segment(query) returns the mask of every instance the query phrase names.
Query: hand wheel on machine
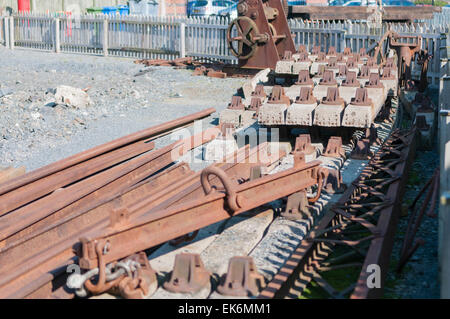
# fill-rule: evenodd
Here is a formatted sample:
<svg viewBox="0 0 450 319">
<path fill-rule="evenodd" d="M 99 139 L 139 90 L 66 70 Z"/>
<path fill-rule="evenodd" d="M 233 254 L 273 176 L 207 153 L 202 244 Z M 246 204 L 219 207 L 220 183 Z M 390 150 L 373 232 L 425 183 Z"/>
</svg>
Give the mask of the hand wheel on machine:
<svg viewBox="0 0 450 319">
<path fill-rule="evenodd" d="M 247 59 L 254 55 L 258 47 L 258 43 L 266 43 L 269 38 L 269 34 L 260 34 L 257 26 L 255 22 L 251 19 L 247 17 L 243 16 L 244 17 L 239 17 L 231 22 L 228 28 L 227 33 L 227 39 L 230 50 L 232 54 L 240 59 Z M 237 42 L 237 48 L 233 47 L 235 42 Z M 234 31 L 238 35 L 233 37 Z"/>
</svg>

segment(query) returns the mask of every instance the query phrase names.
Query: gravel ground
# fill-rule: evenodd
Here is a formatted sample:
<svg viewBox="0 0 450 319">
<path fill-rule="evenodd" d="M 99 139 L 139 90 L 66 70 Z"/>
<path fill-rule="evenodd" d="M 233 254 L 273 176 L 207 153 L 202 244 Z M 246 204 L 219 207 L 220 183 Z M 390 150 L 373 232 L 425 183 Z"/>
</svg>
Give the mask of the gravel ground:
<svg viewBox="0 0 450 319">
<path fill-rule="evenodd" d="M 2 63 L 0 75 L 0 107 L 2 114 L 0 118 L 0 166 L 25 166 L 27 171 L 32 170 L 92 147 L 139 130 L 211 107 L 219 111 L 226 107 L 232 96 L 243 83 L 244 79 L 220 79 L 204 77 L 191 77 L 191 70 L 177 70 L 171 67 L 151 67 L 150 73 L 134 76 L 146 66 L 136 64 L 130 59 L 49 53 L 25 50 L 11 50 L 0 48 Z M 82 89 L 89 88 L 88 93 L 93 103 L 85 108 L 79 109 L 55 104 L 53 90 L 60 85 L 67 85 Z M 1 92 L 10 94 L 1 97 Z"/>
</svg>

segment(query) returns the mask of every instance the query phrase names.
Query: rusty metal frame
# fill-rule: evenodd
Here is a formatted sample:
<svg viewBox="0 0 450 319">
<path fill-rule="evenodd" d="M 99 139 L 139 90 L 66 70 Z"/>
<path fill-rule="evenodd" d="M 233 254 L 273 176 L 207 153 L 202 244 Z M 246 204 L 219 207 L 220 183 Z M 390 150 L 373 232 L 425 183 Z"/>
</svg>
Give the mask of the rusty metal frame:
<svg viewBox="0 0 450 319">
<path fill-rule="evenodd" d="M 282 4 L 280 0 L 240 0 L 237 7 L 238 16 L 235 20 L 231 21 L 227 31 L 227 40 L 230 51 L 233 55 L 239 58 L 239 67 L 246 69 L 263 69 L 269 67 L 275 70 L 276 63 L 281 60 L 286 51 L 295 52 L 295 47 Z M 236 29 L 237 36 L 233 37 L 233 29 Z M 237 49 L 233 47 L 235 42 L 239 43 Z"/>
<path fill-rule="evenodd" d="M 424 213 L 425 214 L 430 217 L 435 218 L 436 214 L 433 212 L 436 204 L 439 186 L 439 168 L 437 168 L 429 181 L 424 186 L 418 194 L 409 208 L 411 210 L 405 235 L 400 254 L 399 262 L 397 268 L 397 272 L 400 273 L 405 265 L 414 253 L 421 245 L 425 244 L 425 240 L 422 238 L 418 238 L 415 242 L 414 240 L 423 218 Z M 428 190 L 420 208 L 418 214 L 415 206 L 420 197 L 422 197 L 427 189 Z M 431 206 L 426 210 L 429 204 Z"/>
</svg>

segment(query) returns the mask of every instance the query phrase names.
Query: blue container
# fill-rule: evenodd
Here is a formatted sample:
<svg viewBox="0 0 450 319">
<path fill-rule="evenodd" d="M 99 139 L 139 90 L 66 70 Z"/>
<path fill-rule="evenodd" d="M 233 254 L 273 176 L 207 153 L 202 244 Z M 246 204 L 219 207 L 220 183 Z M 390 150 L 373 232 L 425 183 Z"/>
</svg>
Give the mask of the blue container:
<svg viewBox="0 0 450 319">
<path fill-rule="evenodd" d="M 117 12 L 117 8 L 115 7 L 103 7 L 102 9 L 102 13 L 105 14 L 116 14 Z"/>
<path fill-rule="evenodd" d="M 125 5 L 118 5 L 117 8 L 118 10 L 120 15 L 129 15 L 130 11 L 129 7 Z"/>
</svg>

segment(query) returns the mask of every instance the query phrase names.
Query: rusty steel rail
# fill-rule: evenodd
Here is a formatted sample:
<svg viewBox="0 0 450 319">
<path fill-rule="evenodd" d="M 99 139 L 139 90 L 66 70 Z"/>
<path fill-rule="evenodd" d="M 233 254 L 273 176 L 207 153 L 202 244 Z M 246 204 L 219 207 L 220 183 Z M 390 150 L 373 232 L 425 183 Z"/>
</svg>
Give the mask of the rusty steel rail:
<svg viewBox="0 0 450 319">
<path fill-rule="evenodd" d="M 133 189 L 133 185 L 164 168 L 189 150 L 213 139 L 219 134 L 220 130 L 215 127 L 202 132 L 199 136 L 194 136 L 174 143 L 159 150 L 137 158 L 126 163 L 122 166 L 117 166 L 100 174 L 67 188 L 67 192 L 61 191 L 51 198 L 43 198 L 43 204 L 36 203 L 35 208 L 41 207 L 42 209 L 29 210 L 34 214 L 24 211 L 24 215 L 19 219 L 16 214 L 10 214 L 13 224 L 9 225 L 10 233 L 19 228 L 22 232 L 7 241 L 2 241 L 2 248 L 0 254 L 1 273 L 0 278 L 0 287 L 12 278 L 22 275 L 45 261 L 51 253 L 48 246 L 53 247 L 65 240 L 66 246 L 60 246 L 66 249 L 72 247 L 77 238 L 71 241 L 70 236 L 74 231 L 78 232 L 89 226 L 95 219 L 92 213 L 98 207 L 109 202 L 121 194 Z M 172 169 L 148 181 L 144 184 L 147 196 L 158 190 L 157 186 L 168 180 L 169 172 L 176 173 L 174 177 L 179 177 L 188 172 L 186 167 L 179 172 L 180 168 Z M 54 218 L 45 221 L 46 215 Z M 18 265 L 25 263 L 25 265 L 17 269 Z M 56 212 L 56 217 L 49 215 Z M 109 214 L 107 209 L 103 212 Z M 113 204 L 110 209 L 114 208 Z"/>
<path fill-rule="evenodd" d="M 169 207 L 177 202 L 196 198 L 202 194 L 201 186 L 199 179 L 200 174 L 194 174 L 185 164 L 163 171 L 151 180 L 142 182 L 131 189 L 100 205 L 82 213 L 78 212 L 76 216 L 62 220 L 56 219 L 57 224 L 48 226 L 44 231 L 21 242 L 11 245 L 0 254 L 0 263 L 5 263 L 0 276 L 0 297 L 21 298 L 32 295 L 36 297 L 48 296 L 70 297 L 72 293 L 68 293 L 63 289 L 54 289 L 49 283 L 64 275 L 65 267 L 77 260 L 75 255 L 78 238 L 88 231 L 94 231 L 98 234 L 104 233 L 104 229 L 109 223 L 110 212 L 133 207 L 140 207 L 139 203 L 148 202 L 147 207 Z M 250 167 L 257 165 L 249 159 L 260 159 L 260 165 L 268 166 L 285 154 L 281 152 L 278 156 L 257 156 L 268 151 L 266 142 L 251 150 L 246 147 L 225 158 L 224 163 L 214 164 L 224 170 L 236 180 L 249 179 Z M 212 183 L 216 184 L 217 180 L 211 179 Z M 239 158 L 240 163 L 232 161 Z"/>
<path fill-rule="evenodd" d="M 24 175 L 26 170 L 24 166 L 23 166 L 19 168 L 8 167 L 6 168 L 0 168 L 0 183 L 6 182 L 7 181 L 18 176 Z"/>
<path fill-rule="evenodd" d="M 32 202 L 46 195 L 55 190 L 60 189 L 76 181 L 97 173 L 152 150 L 154 147 L 154 143 L 137 142 L 91 159 L 73 166 L 68 170 L 60 171 L 32 182 L 5 194 L 1 195 L 0 200 L 0 218 L 10 213 L 15 214 L 16 209 Z M 3 233 L 1 225 L 0 227 L 0 233 Z"/>
<path fill-rule="evenodd" d="M 311 289 L 312 280 L 330 298 L 374 298 L 382 296 L 384 281 L 388 270 L 397 222 L 401 209 L 401 201 L 409 167 L 414 157 L 415 145 L 415 128 L 407 132 L 394 131 L 371 160 L 360 175 L 346 191 L 338 202 L 325 215 L 313 230 L 298 246 L 284 265 L 260 294 L 258 298 L 296 298 L 304 293 L 306 288 Z M 358 279 L 342 289 L 334 288 L 326 273 L 337 269 L 342 270 L 349 269 L 355 272 L 361 269 Z M 370 289 L 367 284 L 367 277 L 372 272 L 367 272 L 368 265 L 379 265 L 381 272 L 381 288 Z"/>
<path fill-rule="evenodd" d="M 0 185 L 0 195 L 4 195 L 30 183 L 34 182 L 45 177 L 70 168 L 73 166 L 94 158 L 101 155 L 136 142 L 159 137 L 169 133 L 175 129 L 191 124 L 196 120 L 202 119 L 210 115 L 215 112 L 215 108 L 209 108 L 199 112 L 167 122 L 140 131 L 120 138 L 96 147 L 90 149 L 67 158 L 48 165 L 13 179 L 7 181 Z M 81 176 L 77 175 L 73 181 L 75 181 L 88 175 Z M 47 190 L 50 192 L 62 186 L 55 186 L 55 188 Z M 5 212 L 3 206 L 2 206 L 1 212 Z M 68 180 L 66 185 L 71 184 Z M 37 186 L 42 188 L 42 185 Z M 0 197 L 0 204 L 2 202 Z"/>
</svg>

